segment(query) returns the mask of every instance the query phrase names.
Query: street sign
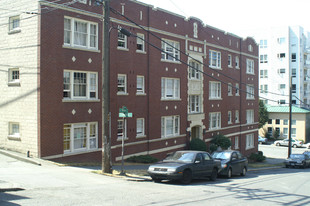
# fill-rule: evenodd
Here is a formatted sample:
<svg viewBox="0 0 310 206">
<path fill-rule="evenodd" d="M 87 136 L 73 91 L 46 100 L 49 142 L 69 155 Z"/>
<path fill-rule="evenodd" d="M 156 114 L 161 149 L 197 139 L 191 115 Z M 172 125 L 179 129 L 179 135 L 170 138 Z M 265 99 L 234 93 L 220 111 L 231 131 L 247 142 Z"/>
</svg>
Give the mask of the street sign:
<svg viewBox="0 0 310 206">
<path fill-rule="evenodd" d="M 119 108 L 119 117 L 131 117 L 134 115 L 132 113 L 128 113 L 128 111 L 127 107 L 123 106 L 122 108 Z"/>
</svg>

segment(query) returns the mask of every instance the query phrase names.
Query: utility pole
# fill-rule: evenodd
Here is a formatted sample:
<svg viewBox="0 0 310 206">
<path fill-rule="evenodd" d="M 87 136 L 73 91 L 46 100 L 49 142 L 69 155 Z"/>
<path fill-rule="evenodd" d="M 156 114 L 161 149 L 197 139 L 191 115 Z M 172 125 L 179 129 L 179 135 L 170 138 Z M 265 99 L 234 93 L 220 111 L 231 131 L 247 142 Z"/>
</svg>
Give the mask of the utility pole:
<svg viewBox="0 0 310 206">
<path fill-rule="evenodd" d="M 290 80 L 289 85 L 290 83 L 289 98 L 289 138 L 288 153 L 288 158 L 290 157 L 291 153 L 291 149 L 292 143 L 291 134 L 292 118 L 292 75 L 290 75 Z"/>
<path fill-rule="evenodd" d="M 102 50 L 103 54 L 103 59 L 102 82 L 102 172 L 107 173 L 112 173 L 111 162 L 111 139 L 109 129 L 110 129 L 109 125 L 111 120 L 110 109 L 110 83 L 109 79 L 110 67 L 110 39 L 109 35 L 110 19 L 110 0 L 104 0 L 103 4 L 104 8 L 103 31 L 103 46 Z"/>
</svg>

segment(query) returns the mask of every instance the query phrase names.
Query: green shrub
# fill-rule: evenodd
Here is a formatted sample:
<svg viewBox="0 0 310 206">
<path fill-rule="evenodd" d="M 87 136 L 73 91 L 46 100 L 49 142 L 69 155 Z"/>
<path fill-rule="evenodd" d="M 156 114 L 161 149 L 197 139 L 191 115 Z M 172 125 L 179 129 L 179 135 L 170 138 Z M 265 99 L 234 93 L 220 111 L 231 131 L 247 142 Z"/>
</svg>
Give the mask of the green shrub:
<svg viewBox="0 0 310 206">
<path fill-rule="evenodd" d="M 267 158 L 262 154 L 264 153 L 260 151 L 257 153 L 252 153 L 249 158 L 251 162 L 262 162 Z"/>
<path fill-rule="evenodd" d="M 132 156 L 128 158 L 125 160 L 126 162 L 141 163 L 151 163 L 158 162 L 158 159 L 153 157 L 149 155 L 140 155 L 138 156 Z"/>
<path fill-rule="evenodd" d="M 218 146 L 214 144 L 210 144 L 210 148 L 208 149 L 210 149 L 210 153 L 212 153 L 217 150 Z"/>
<path fill-rule="evenodd" d="M 225 135 L 219 134 L 217 135 L 212 139 L 211 143 L 217 146 L 217 147 L 215 148 L 220 147 L 224 150 L 227 150 L 231 145 L 231 140 L 227 137 Z"/>
<path fill-rule="evenodd" d="M 190 142 L 190 150 L 206 151 L 207 147 L 206 148 L 206 143 L 202 140 L 198 138 L 193 138 Z"/>
</svg>

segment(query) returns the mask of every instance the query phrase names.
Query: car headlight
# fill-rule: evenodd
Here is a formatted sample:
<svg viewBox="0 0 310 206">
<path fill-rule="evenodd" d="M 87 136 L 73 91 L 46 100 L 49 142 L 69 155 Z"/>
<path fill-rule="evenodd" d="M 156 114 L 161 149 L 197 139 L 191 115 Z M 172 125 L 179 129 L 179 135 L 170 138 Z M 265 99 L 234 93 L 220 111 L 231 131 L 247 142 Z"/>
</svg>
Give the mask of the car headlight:
<svg viewBox="0 0 310 206">
<path fill-rule="evenodd" d="M 227 164 L 221 164 L 221 166 L 223 169 L 227 167 Z"/>
<path fill-rule="evenodd" d="M 176 172 L 176 168 L 169 168 L 168 167 L 167 172 Z"/>
</svg>

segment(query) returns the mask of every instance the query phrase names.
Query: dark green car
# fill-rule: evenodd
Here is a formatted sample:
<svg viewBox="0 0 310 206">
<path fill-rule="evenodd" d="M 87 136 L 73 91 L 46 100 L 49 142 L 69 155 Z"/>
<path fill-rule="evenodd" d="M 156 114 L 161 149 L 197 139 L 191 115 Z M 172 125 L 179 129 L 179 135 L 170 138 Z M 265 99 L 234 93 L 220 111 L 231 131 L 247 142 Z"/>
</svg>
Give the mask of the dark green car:
<svg viewBox="0 0 310 206">
<path fill-rule="evenodd" d="M 221 161 L 221 165 L 222 169 L 219 174 L 222 175 L 226 176 L 227 178 L 231 178 L 233 174 L 234 175 L 238 175 L 245 176 L 248 168 L 248 162 L 247 158 L 242 155 L 239 151 L 229 150 L 224 151 L 211 153 L 213 158 Z"/>
<path fill-rule="evenodd" d="M 151 177 L 153 181 L 158 182 L 165 180 L 180 180 L 184 184 L 188 184 L 194 179 L 208 177 L 215 182 L 217 175 L 221 168 L 221 164 L 219 160 L 214 160 L 209 153 L 200 151 L 177 151 L 163 160 L 163 161 L 153 165 L 149 165 L 148 172 Z"/>
</svg>

